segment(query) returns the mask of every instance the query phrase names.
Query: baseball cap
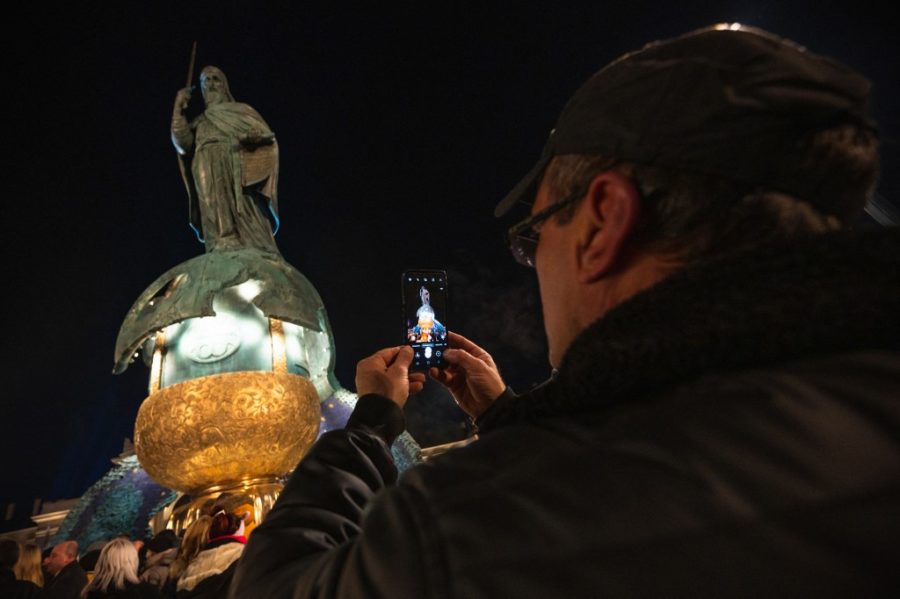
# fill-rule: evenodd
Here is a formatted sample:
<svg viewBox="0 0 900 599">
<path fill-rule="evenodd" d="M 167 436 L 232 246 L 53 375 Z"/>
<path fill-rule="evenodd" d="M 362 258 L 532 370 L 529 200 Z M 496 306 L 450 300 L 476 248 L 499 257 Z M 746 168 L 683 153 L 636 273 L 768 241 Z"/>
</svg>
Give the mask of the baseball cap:
<svg viewBox="0 0 900 599">
<path fill-rule="evenodd" d="M 739 24 L 719 24 L 671 39 L 653 42 L 632 53 L 625 54 L 591 76 L 568 101 L 551 132 L 538 162 L 495 208 L 495 216 L 505 215 L 518 202 L 531 204 L 545 169 L 554 156 L 568 154 L 602 155 L 640 164 L 673 168 L 724 177 L 800 197 L 814 204 L 828 204 L 828 198 L 810 197 L 815 184 L 780 166 L 804 135 L 849 122 L 876 131 L 876 127 L 869 115 L 870 82 L 852 69 L 769 32 Z"/>
</svg>

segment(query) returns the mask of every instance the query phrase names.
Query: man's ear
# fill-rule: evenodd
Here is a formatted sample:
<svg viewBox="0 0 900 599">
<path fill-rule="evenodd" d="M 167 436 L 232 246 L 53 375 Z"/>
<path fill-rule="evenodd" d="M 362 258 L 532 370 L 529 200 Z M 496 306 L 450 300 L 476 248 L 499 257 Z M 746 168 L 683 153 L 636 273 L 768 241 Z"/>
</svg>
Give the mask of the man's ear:
<svg viewBox="0 0 900 599">
<path fill-rule="evenodd" d="M 622 263 L 626 243 L 632 236 L 639 220 L 641 207 L 641 195 L 634 183 L 629 177 L 615 171 L 607 171 L 596 176 L 590 185 L 585 203 L 581 208 L 582 213 L 579 228 L 579 280 L 584 283 L 591 283 L 608 274 Z"/>
</svg>

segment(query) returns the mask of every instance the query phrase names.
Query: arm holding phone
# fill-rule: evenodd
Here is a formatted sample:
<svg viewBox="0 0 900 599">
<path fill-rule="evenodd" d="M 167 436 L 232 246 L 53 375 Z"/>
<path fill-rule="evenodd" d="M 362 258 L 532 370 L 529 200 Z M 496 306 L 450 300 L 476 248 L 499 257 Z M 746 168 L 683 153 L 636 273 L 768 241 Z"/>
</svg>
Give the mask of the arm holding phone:
<svg viewBox="0 0 900 599">
<path fill-rule="evenodd" d="M 432 583 L 428 575 L 443 575 L 426 566 L 421 531 L 429 521 L 427 511 L 413 489 L 396 485 L 397 473 L 389 447 L 406 426 L 401 408 L 409 394 L 420 391 L 425 381 L 425 373 L 407 371 L 414 355 L 410 346 L 385 348 L 358 363 L 356 380 L 359 399 L 344 429 L 329 431 L 322 436 L 298 464 L 271 511 L 249 538 L 229 589 L 229 598 L 263 597 L 291 599 L 337 597 L 423 597 Z"/>
<path fill-rule="evenodd" d="M 457 333 L 449 332 L 449 348 L 444 355 L 448 365 L 445 369 L 431 368 L 429 374 L 433 378 L 447 387 L 462 410 L 474 420 L 482 416 L 505 391 L 507 387 L 500 376 L 498 368 L 489 353 L 465 337 Z"/>
<path fill-rule="evenodd" d="M 254 531 L 241 557 L 229 593 L 229 598 L 256 596 L 293 598 L 334 597 L 425 596 L 430 589 L 447 587 L 450 575 L 441 564 L 423 559 L 440 535 L 431 525 L 433 518 L 414 485 L 396 485 L 397 474 L 389 447 L 405 426 L 402 408 L 410 395 L 423 388 L 426 373 L 409 371 L 415 351 L 409 346 L 385 348 L 358 362 L 356 380 L 359 401 L 345 428 L 325 433 L 298 465 L 267 518 Z M 446 368 L 432 373 L 436 380 L 447 385 L 462 408 L 473 418 L 483 414 L 506 388 L 490 355 L 461 335 L 450 333 Z"/>
</svg>

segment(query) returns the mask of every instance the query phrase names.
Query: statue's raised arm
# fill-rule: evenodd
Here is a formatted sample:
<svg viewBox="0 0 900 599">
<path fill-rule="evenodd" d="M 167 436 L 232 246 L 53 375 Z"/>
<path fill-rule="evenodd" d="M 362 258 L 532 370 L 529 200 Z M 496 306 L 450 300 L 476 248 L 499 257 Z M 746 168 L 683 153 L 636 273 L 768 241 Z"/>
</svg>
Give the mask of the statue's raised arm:
<svg viewBox="0 0 900 599">
<path fill-rule="evenodd" d="M 185 114 L 191 95 L 190 87 L 179 90 L 176 95 L 172 121 L 171 138 L 178 154 L 182 173 L 189 196 L 190 222 L 207 251 L 236 249 L 250 247 L 278 253 L 274 238 L 279 224 L 277 202 L 278 150 L 275 135 L 260 115 L 249 105 L 235 101 L 231 94 L 225 74 L 217 67 L 207 66 L 200 73 L 200 85 L 205 107 L 200 115 L 189 122 Z"/>
<path fill-rule="evenodd" d="M 185 115 L 191 96 L 191 87 L 181 88 L 177 93 L 173 109 L 171 134 L 173 143 L 179 154 L 184 155 L 192 151 L 194 140 L 193 132 L 189 124 Z"/>
</svg>

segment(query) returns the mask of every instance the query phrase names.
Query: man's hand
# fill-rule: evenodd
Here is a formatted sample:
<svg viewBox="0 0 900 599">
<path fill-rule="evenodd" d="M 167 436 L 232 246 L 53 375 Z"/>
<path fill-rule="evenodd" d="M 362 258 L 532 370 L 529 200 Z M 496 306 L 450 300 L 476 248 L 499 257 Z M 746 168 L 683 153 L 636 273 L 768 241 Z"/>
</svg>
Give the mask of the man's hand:
<svg viewBox="0 0 900 599">
<path fill-rule="evenodd" d="M 372 393 L 389 398 L 402 408 L 405 404 L 410 394 L 418 393 L 424 386 L 425 377 L 424 373 L 417 372 L 409 373 L 408 369 L 413 357 L 413 352 L 411 346 L 402 346 L 383 349 L 360 361 L 357 366 L 356 379 L 357 394 L 361 396 Z"/>
<path fill-rule="evenodd" d="M 451 348 L 444 352 L 444 356 L 449 365 L 444 369 L 431 368 L 430 376 L 447 387 L 462 410 L 473 418 L 479 418 L 503 392 L 506 387 L 490 354 L 463 336 L 449 331 L 449 344 Z"/>
</svg>

